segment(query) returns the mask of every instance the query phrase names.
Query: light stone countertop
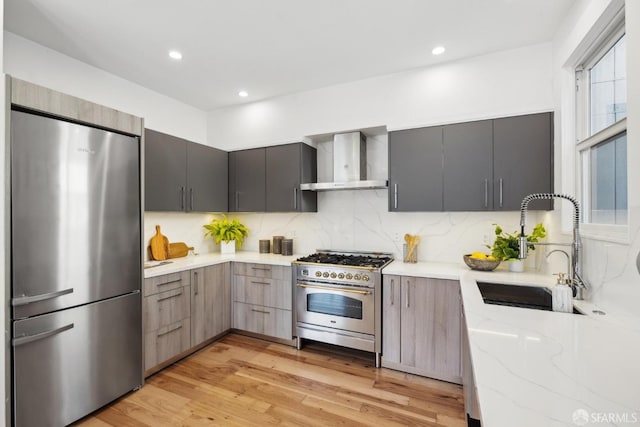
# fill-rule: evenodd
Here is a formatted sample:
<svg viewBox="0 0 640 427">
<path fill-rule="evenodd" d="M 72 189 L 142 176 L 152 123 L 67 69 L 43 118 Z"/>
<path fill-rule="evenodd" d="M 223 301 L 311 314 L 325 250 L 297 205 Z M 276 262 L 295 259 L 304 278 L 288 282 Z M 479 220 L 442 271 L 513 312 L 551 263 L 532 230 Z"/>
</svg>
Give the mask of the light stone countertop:
<svg viewBox="0 0 640 427">
<path fill-rule="evenodd" d="M 384 274 L 392 274 L 451 279 L 459 279 L 482 422 L 485 427 L 531 427 L 593 425 L 606 426 L 640 425 L 640 327 L 637 322 L 630 322 L 623 314 L 611 313 L 600 315 L 592 313 L 599 308 L 586 301 L 575 301 L 575 307 L 586 315 L 579 315 L 484 304 L 475 280 L 519 285 L 552 286 L 555 282 L 555 276 L 531 272 L 511 273 L 505 270 L 490 272 L 471 271 L 463 264 L 416 263 L 411 265 L 395 261 L 384 270 Z"/>
<path fill-rule="evenodd" d="M 459 280 L 483 427 L 546 427 L 586 425 L 609 426 L 640 425 L 640 325 L 617 313 L 592 314 L 599 308 L 588 302 L 575 301 L 574 306 L 586 315 L 579 315 L 484 304 L 475 280 L 517 285 L 552 286 L 555 282 L 555 276 L 533 272 L 510 273 L 502 267 L 492 272 L 472 271 L 462 263 L 455 264 L 419 262 L 414 265 L 395 260 L 383 270 L 383 274 L 389 274 Z M 234 255 L 208 254 L 175 259 L 173 263 L 145 270 L 145 278 L 231 261 L 247 262 L 287 266 L 300 255 L 286 256 L 248 252 L 238 252 Z M 574 422 L 574 416 L 586 416 L 588 423 Z"/>
<path fill-rule="evenodd" d="M 169 264 L 159 265 L 160 261 L 145 262 L 145 267 L 148 265 L 158 265 L 153 267 L 144 269 L 144 278 L 150 278 L 158 276 L 212 265 L 233 261 L 251 263 L 290 266 L 291 262 L 304 255 L 296 254 L 290 256 L 286 256 L 275 254 L 262 254 L 257 252 L 239 251 L 234 254 L 226 255 L 218 253 L 212 253 L 196 255 L 190 255 L 186 257 L 171 259 Z"/>
</svg>

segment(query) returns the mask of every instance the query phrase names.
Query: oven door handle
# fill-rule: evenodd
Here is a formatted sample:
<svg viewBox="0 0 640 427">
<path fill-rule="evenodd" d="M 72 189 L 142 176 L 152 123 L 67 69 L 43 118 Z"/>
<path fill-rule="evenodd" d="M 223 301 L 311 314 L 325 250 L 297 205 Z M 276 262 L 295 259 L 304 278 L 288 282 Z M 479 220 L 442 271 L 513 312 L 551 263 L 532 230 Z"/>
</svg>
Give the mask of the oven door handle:
<svg viewBox="0 0 640 427">
<path fill-rule="evenodd" d="M 321 286 L 315 285 L 309 285 L 305 284 L 297 283 L 297 287 L 315 289 L 331 291 L 350 293 L 358 294 L 363 295 L 369 295 L 373 292 L 369 291 L 361 290 L 347 289 L 328 287 Z"/>
</svg>

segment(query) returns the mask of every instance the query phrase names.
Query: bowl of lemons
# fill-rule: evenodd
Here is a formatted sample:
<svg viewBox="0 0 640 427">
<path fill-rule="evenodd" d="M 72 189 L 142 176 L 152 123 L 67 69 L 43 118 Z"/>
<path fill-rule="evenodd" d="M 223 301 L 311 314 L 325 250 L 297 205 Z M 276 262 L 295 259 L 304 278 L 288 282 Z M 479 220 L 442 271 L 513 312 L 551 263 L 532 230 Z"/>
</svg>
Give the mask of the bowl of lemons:
<svg viewBox="0 0 640 427">
<path fill-rule="evenodd" d="M 471 254 L 465 254 L 463 258 L 466 265 L 473 270 L 484 271 L 491 271 L 498 267 L 501 261 L 493 256 L 480 252 L 474 252 Z"/>
</svg>

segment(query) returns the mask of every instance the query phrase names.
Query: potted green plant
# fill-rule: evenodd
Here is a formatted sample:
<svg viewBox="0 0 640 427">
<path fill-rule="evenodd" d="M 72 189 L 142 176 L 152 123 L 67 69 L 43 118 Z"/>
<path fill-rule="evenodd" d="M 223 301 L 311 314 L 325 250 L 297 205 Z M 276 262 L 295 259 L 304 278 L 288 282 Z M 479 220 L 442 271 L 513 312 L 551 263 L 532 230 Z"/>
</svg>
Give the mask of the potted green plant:
<svg viewBox="0 0 640 427">
<path fill-rule="evenodd" d="M 523 263 L 519 259 L 520 239 L 520 232 L 506 233 L 499 225 L 495 224 L 495 237 L 494 245 L 486 245 L 492 251 L 491 253 L 495 258 L 505 261 L 509 261 L 509 271 L 523 271 Z M 535 250 L 535 246 L 531 243 L 535 243 L 546 236 L 546 230 L 542 224 L 538 223 L 534 228 L 531 234 L 527 236 L 528 246 L 529 250 Z"/>
<path fill-rule="evenodd" d="M 214 218 L 209 224 L 204 225 L 205 230 L 206 228 L 205 236 L 214 238 L 216 243 L 221 245 L 221 253 L 226 254 L 235 253 L 236 245 L 239 249 L 242 246 L 244 239 L 248 234 L 248 228 L 237 219 L 231 220 L 227 219 L 226 215 L 223 215 L 221 219 Z"/>
</svg>

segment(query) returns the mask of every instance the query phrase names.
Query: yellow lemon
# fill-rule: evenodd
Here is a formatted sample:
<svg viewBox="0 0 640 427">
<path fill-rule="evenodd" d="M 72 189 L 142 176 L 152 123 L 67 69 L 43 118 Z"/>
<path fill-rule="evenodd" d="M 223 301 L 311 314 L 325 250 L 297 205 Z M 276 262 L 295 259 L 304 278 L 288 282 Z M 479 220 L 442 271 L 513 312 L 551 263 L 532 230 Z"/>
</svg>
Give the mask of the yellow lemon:
<svg viewBox="0 0 640 427">
<path fill-rule="evenodd" d="M 490 255 L 485 259 L 492 261 L 494 261 L 497 259 L 494 256 Z"/>
<path fill-rule="evenodd" d="M 486 259 L 487 257 L 487 255 L 481 252 L 474 252 L 471 254 L 471 258 L 478 259 Z"/>
</svg>

